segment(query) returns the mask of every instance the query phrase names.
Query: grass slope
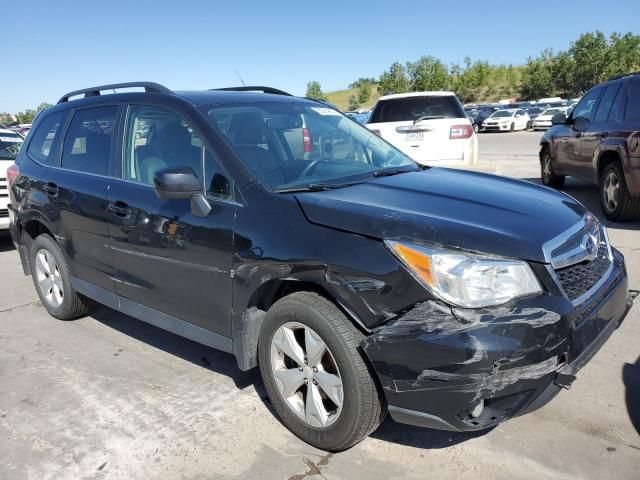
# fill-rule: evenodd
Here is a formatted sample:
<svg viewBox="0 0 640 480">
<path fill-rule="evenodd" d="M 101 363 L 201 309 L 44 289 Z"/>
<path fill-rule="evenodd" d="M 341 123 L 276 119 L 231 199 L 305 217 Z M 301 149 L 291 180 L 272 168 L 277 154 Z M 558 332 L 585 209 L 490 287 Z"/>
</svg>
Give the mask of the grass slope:
<svg viewBox="0 0 640 480">
<path fill-rule="evenodd" d="M 357 98 L 357 89 L 348 89 L 331 92 L 325 94 L 330 102 L 337 106 L 341 111 L 349 111 L 349 97 L 354 94 Z M 371 88 L 371 95 L 369 101 L 365 104 L 361 105 L 360 108 L 365 108 L 365 109 L 373 107 L 380 95 L 377 90 L 377 86 L 373 85 Z"/>
</svg>

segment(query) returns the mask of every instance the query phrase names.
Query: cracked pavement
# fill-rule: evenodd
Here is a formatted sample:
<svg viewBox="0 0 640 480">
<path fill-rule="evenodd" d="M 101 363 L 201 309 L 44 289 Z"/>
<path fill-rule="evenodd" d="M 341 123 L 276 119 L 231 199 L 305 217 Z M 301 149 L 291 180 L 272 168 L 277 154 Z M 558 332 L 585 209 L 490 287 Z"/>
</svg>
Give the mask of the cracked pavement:
<svg viewBox="0 0 640 480">
<path fill-rule="evenodd" d="M 22 275 L 18 256 L 7 237 L 0 238 L 0 470 L 2 480 L 44 479 L 233 478 L 320 479 L 457 477 L 494 479 L 591 478 L 640 479 L 640 398 L 640 306 L 635 305 L 624 324 L 579 375 L 573 386 L 539 411 L 512 420 L 488 432 L 457 434 L 395 424 L 389 418 L 370 438 L 346 452 L 333 455 L 312 448 L 291 435 L 273 415 L 257 371 L 240 373 L 232 356 L 193 343 L 103 307 L 95 308 L 89 317 L 66 323 L 50 318 L 39 303 L 30 278 Z M 540 133 L 521 132 L 480 135 L 481 170 L 535 180 L 540 176 L 535 154 Z M 612 243 L 626 255 L 631 288 L 640 289 L 640 223 L 609 225 Z M 601 216 L 595 188 L 569 179 L 565 190 Z"/>
</svg>

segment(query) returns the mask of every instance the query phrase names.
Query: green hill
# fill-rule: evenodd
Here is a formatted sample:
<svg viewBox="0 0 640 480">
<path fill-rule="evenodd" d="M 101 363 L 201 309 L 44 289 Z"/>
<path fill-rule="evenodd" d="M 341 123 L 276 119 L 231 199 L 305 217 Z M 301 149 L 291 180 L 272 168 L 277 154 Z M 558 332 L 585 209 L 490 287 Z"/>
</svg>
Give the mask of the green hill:
<svg viewBox="0 0 640 480">
<path fill-rule="evenodd" d="M 357 87 L 352 89 L 348 89 L 331 92 L 325 94 L 329 102 L 330 102 L 337 106 L 341 111 L 349 111 L 349 97 L 354 94 L 357 98 Z M 369 109 L 375 104 L 380 95 L 377 90 L 377 85 L 371 85 L 371 95 L 369 101 L 365 104 L 361 105 L 360 108 Z"/>
</svg>

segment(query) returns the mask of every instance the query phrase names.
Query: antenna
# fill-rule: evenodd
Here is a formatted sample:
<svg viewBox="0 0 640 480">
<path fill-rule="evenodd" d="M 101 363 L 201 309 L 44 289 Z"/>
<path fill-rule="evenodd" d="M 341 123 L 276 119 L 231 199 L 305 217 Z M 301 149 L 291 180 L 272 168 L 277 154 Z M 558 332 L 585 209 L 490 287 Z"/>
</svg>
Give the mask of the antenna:
<svg viewBox="0 0 640 480">
<path fill-rule="evenodd" d="M 235 72 L 236 74 L 243 86 L 246 86 L 246 84 L 240 74 L 236 69 Z"/>
</svg>

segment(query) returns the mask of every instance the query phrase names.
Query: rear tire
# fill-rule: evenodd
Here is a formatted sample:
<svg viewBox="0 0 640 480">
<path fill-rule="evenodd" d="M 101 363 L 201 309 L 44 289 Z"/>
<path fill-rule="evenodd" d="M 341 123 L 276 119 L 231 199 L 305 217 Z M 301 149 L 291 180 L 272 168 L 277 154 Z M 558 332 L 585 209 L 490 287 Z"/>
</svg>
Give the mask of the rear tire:
<svg viewBox="0 0 640 480">
<path fill-rule="evenodd" d="M 71 275 L 67 264 L 60 248 L 51 236 L 44 234 L 37 237 L 32 243 L 30 253 L 30 263 L 33 280 L 37 292 L 43 305 L 51 316 L 61 320 L 71 320 L 83 316 L 89 311 L 90 305 L 89 299 L 76 292 L 71 283 Z"/>
<path fill-rule="evenodd" d="M 317 294 L 310 292 L 297 292 L 280 299 L 268 310 L 261 330 L 258 348 L 260 369 L 266 390 L 277 414 L 285 426 L 301 439 L 314 447 L 329 451 L 339 451 L 347 449 L 365 438 L 379 426 L 386 414 L 386 403 L 372 371 L 359 348 L 363 336 L 334 304 Z M 318 373 L 332 379 L 330 384 L 325 382 Z M 325 389 L 325 384 L 335 388 Z"/>
<path fill-rule="evenodd" d="M 602 209 L 607 219 L 614 221 L 627 221 L 640 219 L 640 197 L 632 196 L 629 192 L 626 183 L 623 170 L 619 162 L 615 162 L 608 165 L 601 174 L 599 181 L 600 200 Z"/>
<path fill-rule="evenodd" d="M 559 189 L 563 187 L 565 182 L 565 175 L 557 175 L 554 171 L 550 155 L 548 149 L 545 149 L 542 154 L 540 164 L 541 162 L 541 179 L 543 184 L 550 187 L 554 188 Z"/>
</svg>

